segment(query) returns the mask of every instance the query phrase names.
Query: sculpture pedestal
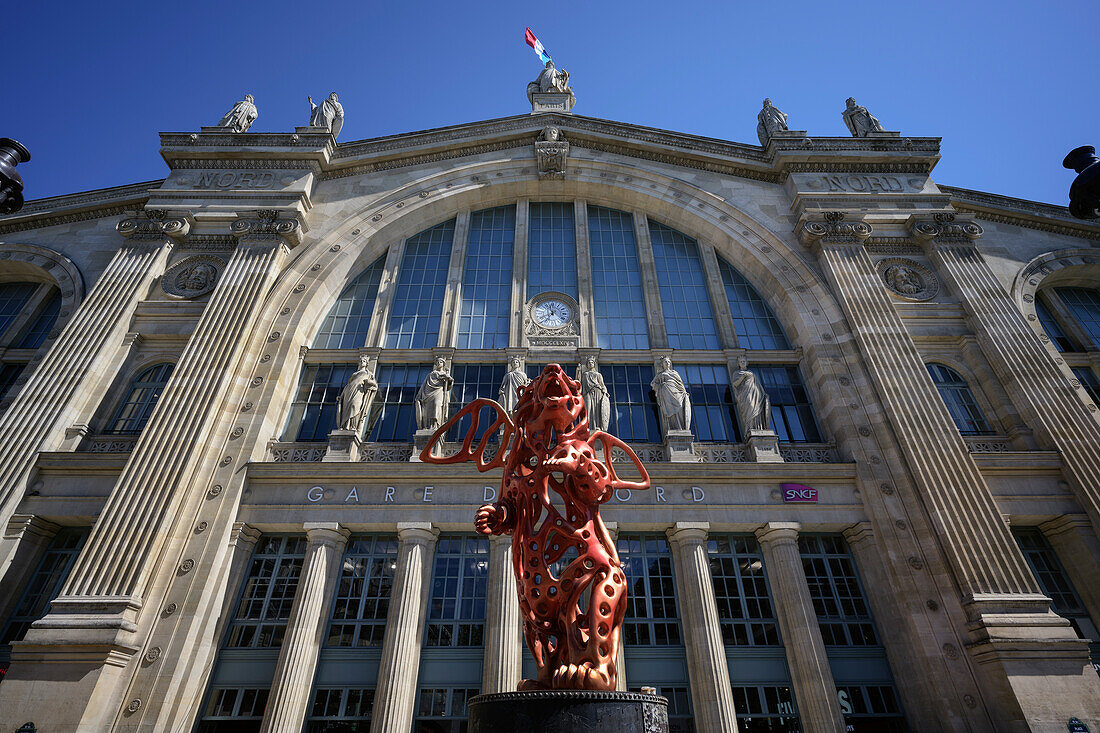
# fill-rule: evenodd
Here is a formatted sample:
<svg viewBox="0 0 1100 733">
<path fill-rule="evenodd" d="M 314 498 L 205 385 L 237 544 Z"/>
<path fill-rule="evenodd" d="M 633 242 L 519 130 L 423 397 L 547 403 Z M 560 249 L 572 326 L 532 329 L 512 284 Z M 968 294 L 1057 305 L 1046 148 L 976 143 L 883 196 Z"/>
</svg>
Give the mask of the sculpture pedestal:
<svg viewBox="0 0 1100 733">
<path fill-rule="evenodd" d="M 664 442 L 668 462 L 697 462 L 698 459 L 694 452 L 693 443 L 694 438 L 690 430 L 668 430 Z"/>
<path fill-rule="evenodd" d="M 329 435 L 326 452 L 322 458 L 322 462 L 356 462 L 360 460 L 361 454 L 361 440 L 355 431 L 345 430 L 333 430 Z"/>
<path fill-rule="evenodd" d="M 435 429 L 428 428 L 426 429 L 418 429 L 414 434 L 414 441 L 413 450 L 409 460 L 411 462 L 421 462 L 420 458 L 420 454 L 428 444 L 431 438 L 435 434 Z"/>
<path fill-rule="evenodd" d="M 468 700 L 469 733 L 579 733 L 583 731 L 598 731 L 602 733 L 668 733 L 667 699 L 656 695 L 614 691 L 551 690 L 547 691 L 513 692 L 479 695 Z"/>
<path fill-rule="evenodd" d="M 531 95 L 532 107 L 532 114 L 546 112 L 571 113 L 575 100 L 574 96 L 567 92 L 546 92 L 544 93 L 536 92 Z"/>
<path fill-rule="evenodd" d="M 778 446 L 778 436 L 773 430 L 751 430 L 748 437 L 747 442 L 750 461 L 763 463 L 784 462 Z"/>
</svg>

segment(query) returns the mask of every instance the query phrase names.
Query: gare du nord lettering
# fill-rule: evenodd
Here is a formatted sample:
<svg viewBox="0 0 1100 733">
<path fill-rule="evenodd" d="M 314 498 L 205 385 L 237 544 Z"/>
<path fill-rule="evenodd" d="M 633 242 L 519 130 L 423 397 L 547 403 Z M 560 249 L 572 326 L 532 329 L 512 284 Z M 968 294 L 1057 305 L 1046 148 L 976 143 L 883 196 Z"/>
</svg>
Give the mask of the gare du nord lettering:
<svg viewBox="0 0 1100 733">
<path fill-rule="evenodd" d="M 489 485 L 481 487 L 452 487 L 434 486 L 402 487 L 375 485 L 332 487 L 314 485 L 304 490 L 305 501 L 312 504 L 324 503 L 349 504 L 407 503 L 466 502 L 475 503 L 496 501 L 498 487 Z M 640 501 L 647 503 L 706 503 L 706 491 L 700 486 L 669 488 L 655 485 L 651 491 L 633 492 L 628 489 L 620 489 L 615 492 L 613 501 L 617 503 L 628 503 Z"/>
</svg>

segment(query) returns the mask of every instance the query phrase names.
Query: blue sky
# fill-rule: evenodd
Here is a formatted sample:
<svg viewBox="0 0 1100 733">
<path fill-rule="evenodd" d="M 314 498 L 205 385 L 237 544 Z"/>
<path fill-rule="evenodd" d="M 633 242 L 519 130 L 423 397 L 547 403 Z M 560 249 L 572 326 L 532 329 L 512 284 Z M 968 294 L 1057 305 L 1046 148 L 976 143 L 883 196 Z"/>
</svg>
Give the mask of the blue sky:
<svg viewBox="0 0 1100 733">
<path fill-rule="evenodd" d="M 790 116 L 790 126 L 820 136 L 848 134 L 839 113 L 852 95 L 891 129 L 913 136 L 941 136 L 943 159 L 932 175 L 941 183 L 1064 205 L 1073 174 L 1060 166 L 1066 151 L 1081 144 L 1100 145 L 1100 93 L 1096 83 L 1100 2 L 846 2 L 555 2 L 405 3 L 349 2 L 90 3 L 14 0 L 9 4 L 0 135 L 17 138 L 31 149 L 33 160 L 21 167 L 30 199 L 159 178 L 168 172 L 158 154 L 157 131 L 190 131 L 213 123 L 247 91 L 255 95 L 260 115 L 253 131 L 283 131 L 308 122 L 307 93 L 318 99 L 336 89 L 347 114 L 341 142 L 529 112 L 524 86 L 539 73 L 539 60 L 522 40 L 528 24 L 571 76 L 581 114 L 755 144 L 755 116 L 765 95 Z"/>
</svg>

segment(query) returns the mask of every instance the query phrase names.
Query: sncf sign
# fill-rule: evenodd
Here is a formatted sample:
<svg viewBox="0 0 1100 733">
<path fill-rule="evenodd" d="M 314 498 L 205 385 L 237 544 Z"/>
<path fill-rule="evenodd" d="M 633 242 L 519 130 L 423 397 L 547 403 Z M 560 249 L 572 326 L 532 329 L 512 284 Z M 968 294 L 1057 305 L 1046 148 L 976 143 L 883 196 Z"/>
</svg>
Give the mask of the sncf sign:
<svg viewBox="0 0 1100 733">
<path fill-rule="evenodd" d="M 818 499 L 818 493 L 816 489 L 802 484 L 784 483 L 781 487 L 783 499 L 784 503 L 816 503 Z"/>
</svg>

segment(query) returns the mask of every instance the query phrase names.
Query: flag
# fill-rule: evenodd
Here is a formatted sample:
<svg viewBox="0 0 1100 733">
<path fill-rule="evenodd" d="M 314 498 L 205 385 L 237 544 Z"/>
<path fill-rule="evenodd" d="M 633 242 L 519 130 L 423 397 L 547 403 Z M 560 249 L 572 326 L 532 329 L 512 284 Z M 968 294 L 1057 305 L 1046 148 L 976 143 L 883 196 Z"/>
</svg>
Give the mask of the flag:
<svg viewBox="0 0 1100 733">
<path fill-rule="evenodd" d="M 544 66 L 552 61 L 551 57 L 543 45 L 534 34 L 528 26 L 525 31 L 525 40 L 528 45 L 532 47 L 544 65 Z"/>
</svg>

